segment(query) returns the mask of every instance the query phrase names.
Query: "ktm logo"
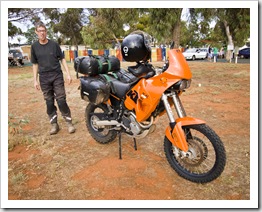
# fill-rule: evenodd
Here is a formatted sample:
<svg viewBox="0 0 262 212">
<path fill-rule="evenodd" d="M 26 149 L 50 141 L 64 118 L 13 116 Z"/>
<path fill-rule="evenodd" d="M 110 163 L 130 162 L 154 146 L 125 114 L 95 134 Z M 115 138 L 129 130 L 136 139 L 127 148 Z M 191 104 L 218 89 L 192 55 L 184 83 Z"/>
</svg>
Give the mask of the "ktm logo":
<svg viewBox="0 0 262 212">
<path fill-rule="evenodd" d="M 130 98 L 130 99 L 134 101 L 136 104 L 138 99 L 138 95 L 137 91 L 133 90 L 135 91 L 131 90 L 127 93 L 128 98 L 129 96 Z"/>
</svg>

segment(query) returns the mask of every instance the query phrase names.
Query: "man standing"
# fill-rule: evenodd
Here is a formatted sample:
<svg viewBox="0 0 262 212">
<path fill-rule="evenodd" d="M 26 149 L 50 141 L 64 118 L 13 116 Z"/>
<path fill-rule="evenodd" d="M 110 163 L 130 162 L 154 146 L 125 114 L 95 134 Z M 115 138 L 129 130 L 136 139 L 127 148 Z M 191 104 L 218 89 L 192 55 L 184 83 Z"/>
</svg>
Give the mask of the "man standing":
<svg viewBox="0 0 262 212">
<path fill-rule="evenodd" d="M 215 46 L 213 49 L 214 61 L 215 62 L 217 62 L 218 50 Z"/>
<path fill-rule="evenodd" d="M 208 60 L 211 61 L 212 59 L 212 49 L 210 45 L 208 47 Z"/>
<path fill-rule="evenodd" d="M 33 63 L 34 87 L 38 90 L 42 90 L 46 102 L 47 112 L 51 125 L 50 135 L 56 134 L 59 130 L 59 126 L 57 122 L 57 108 L 55 105 L 55 99 L 61 113 L 67 124 L 69 133 L 75 133 L 75 128 L 72 123 L 71 113 L 66 100 L 66 96 L 64 84 L 64 79 L 63 74 L 60 63 L 60 59 L 67 75 L 69 85 L 72 81 L 69 70 L 59 44 L 51 40 L 46 38 L 47 32 L 46 26 L 42 22 L 38 22 L 35 27 L 35 32 L 38 37 L 38 41 L 32 44 L 31 49 L 31 62 Z M 39 77 L 40 87 L 38 81 L 38 73 Z"/>
</svg>

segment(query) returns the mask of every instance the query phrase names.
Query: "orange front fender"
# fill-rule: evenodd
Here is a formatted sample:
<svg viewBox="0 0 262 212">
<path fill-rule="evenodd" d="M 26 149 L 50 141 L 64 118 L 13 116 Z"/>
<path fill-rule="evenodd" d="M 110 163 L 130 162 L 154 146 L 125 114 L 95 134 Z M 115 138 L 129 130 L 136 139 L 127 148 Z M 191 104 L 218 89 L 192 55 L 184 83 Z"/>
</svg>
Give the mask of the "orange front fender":
<svg viewBox="0 0 262 212">
<path fill-rule="evenodd" d="M 183 128 L 182 130 L 182 126 L 194 125 L 205 124 L 205 121 L 198 119 L 190 117 L 182 117 L 184 118 L 180 118 L 176 119 L 176 124 L 173 130 L 174 131 L 172 131 L 170 126 L 167 127 L 166 130 L 165 134 L 169 141 L 178 148 L 185 152 L 189 151 L 188 150 L 188 145 L 187 143 L 185 134 Z"/>
</svg>

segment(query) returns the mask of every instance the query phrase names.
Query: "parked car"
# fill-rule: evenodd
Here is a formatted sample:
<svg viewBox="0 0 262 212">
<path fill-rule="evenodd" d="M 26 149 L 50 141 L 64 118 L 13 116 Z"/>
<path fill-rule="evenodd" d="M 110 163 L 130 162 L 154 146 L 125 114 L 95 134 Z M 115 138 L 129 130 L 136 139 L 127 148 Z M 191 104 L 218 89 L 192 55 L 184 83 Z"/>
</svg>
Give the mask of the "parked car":
<svg viewBox="0 0 262 212">
<path fill-rule="evenodd" d="M 202 52 L 205 52 L 206 54 L 206 58 L 208 58 L 208 48 L 200 48 L 201 53 Z"/>
<path fill-rule="evenodd" d="M 242 58 L 250 58 L 250 48 L 243 48 L 245 49 L 241 49 L 238 54 L 239 57 Z"/>
<path fill-rule="evenodd" d="M 195 60 L 196 59 L 205 59 L 207 55 L 208 54 L 204 51 L 200 51 L 202 50 L 198 48 L 191 48 L 193 49 L 188 49 L 184 52 L 182 54 L 184 55 L 185 59 Z"/>
<path fill-rule="evenodd" d="M 17 62 L 21 65 L 23 65 L 24 64 L 23 59 L 23 55 L 21 51 L 17 49 L 11 49 L 10 51 L 9 49 L 8 59 L 11 64 L 15 64 Z"/>
</svg>

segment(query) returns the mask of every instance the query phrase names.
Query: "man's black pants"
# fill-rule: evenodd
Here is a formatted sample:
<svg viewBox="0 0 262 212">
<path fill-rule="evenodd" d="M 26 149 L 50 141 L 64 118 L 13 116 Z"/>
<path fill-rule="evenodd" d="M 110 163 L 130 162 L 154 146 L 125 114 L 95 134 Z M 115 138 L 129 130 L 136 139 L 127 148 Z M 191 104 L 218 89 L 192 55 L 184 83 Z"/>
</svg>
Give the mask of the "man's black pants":
<svg viewBox="0 0 262 212">
<path fill-rule="evenodd" d="M 53 100 L 56 100 L 58 106 L 61 113 L 63 117 L 66 121 L 71 122 L 71 114 L 70 110 L 66 101 L 66 96 L 64 84 L 64 80 L 62 71 L 52 71 L 48 72 L 39 74 L 39 78 L 41 89 L 43 93 L 47 108 L 47 113 L 49 117 L 50 121 L 51 124 L 57 122 L 57 108 L 55 105 L 55 101 Z"/>
</svg>

